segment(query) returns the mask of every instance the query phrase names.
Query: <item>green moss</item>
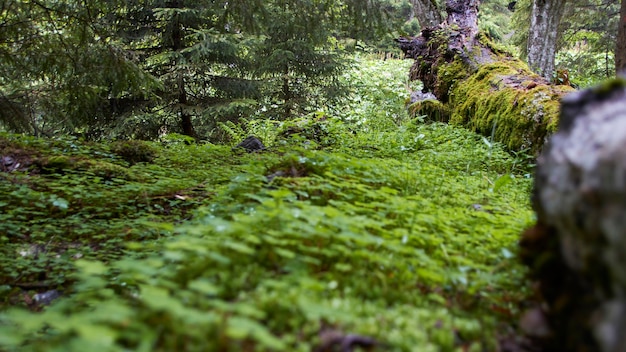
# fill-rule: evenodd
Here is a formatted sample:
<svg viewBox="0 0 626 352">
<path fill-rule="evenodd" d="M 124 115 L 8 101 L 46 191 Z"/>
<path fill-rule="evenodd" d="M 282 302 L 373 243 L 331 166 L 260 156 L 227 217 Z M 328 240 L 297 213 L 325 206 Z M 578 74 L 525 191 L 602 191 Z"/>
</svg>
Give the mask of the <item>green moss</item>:
<svg viewBox="0 0 626 352">
<path fill-rule="evenodd" d="M 410 105 L 408 109 L 412 117 L 425 116 L 425 120 L 429 121 L 444 122 L 448 122 L 450 117 L 450 112 L 448 107 L 444 104 L 439 101 L 432 99 L 425 100 L 419 101 Z"/>
<path fill-rule="evenodd" d="M 604 95 L 609 93 L 613 91 L 614 90 L 624 88 L 626 87 L 626 79 L 619 77 L 614 79 L 613 79 L 603 83 L 594 88 L 593 89 L 594 93 L 598 94 L 599 95 Z"/>
<path fill-rule="evenodd" d="M 450 63 L 444 65 L 440 65 L 437 74 L 437 82 L 434 94 L 439 97 L 449 96 L 450 91 L 454 84 L 468 78 L 471 74 L 471 69 L 459 59 L 457 58 Z"/>
<path fill-rule="evenodd" d="M 49 157 L 40 159 L 35 163 L 39 165 L 43 173 L 60 173 L 62 174 L 69 170 L 75 169 L 76 165 L 76 158 L 62 155 L 54 155 Z"/>
<path fill-rule="evenodd" d="M 157 152 L 155 148 L 147 142 L 138 140 L 130 140 L 128 141 L 122 141 L 114 142 L 111 146 L 111 151 L 121 157 L 130 164 L 132 165 L 139 162 L 152 162 L 156 156 Z"/>
<path fill-rule="evenodd" d="M 454 86 L 451 96 L 451 103 L 454 108 L 451 118 L 451 123 L 460 124 L 486 136 L 492 136 L 494 140 L 505 144 L 509 149 L 517 151 L 527 149 L 536 154 L 540 150 L 546 137 L 550 134 L 555 132 L 558 124 L 559 98 L 566 92 L 574 89 L 563 86 L 550 86 L 546 84 L 527 82 L 521 78 L 516 86 L 515 81 L 519 77 L 527 77 L 532 79 L 534 75 L 529 71 L 525 64 L 518 60 L 508 60 L 482 66 L 479 71 L 468 79 Z"/>
<path fill-rule="evenodd" d="M 83 160 L 77 164 L 77 167 L 105 180 L 117 179 L 128 180 L 133 180 L 137 179 L 129 172 L 129 170 L 119 165 L 104 161 L 90 160 Z"/>
<path fill-rule="evenodd" d="M 62 169 L 71 168 L 74 163 L 74 162 L 71 157 L 63 156 L 52 156 L 47 159 L 46 166 L 53 168 L 58 168 Z"/>
<path fill-rule="evenodd" d="M 498 55 L 504 57 L 511 57 L 510 53 L 504 46 L 493 41 L 489 35 L 485 31 L 480 31 L 476 37 L 479 43 L 488 48 L 493 52 Z"/>
</svg>

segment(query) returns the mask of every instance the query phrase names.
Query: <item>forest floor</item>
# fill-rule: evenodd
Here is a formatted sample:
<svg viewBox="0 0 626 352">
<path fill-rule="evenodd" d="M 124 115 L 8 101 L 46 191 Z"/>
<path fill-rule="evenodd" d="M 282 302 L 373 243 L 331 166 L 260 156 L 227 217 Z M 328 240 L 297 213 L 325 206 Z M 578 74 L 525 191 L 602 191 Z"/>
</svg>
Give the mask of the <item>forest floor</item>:
<svg viewBox="0 0 626 352">
<path fill-rule="evenodd" d="M 409 61 L 357 59 L 358 65 L 343 77 L 355 89 L 352 98 L 343 105 L 282 123 L 252 119 L 242 126 L 223 126 L 232 137 L 232 145 L 191 144 L 181 135 L 168 135 L 156 142 L 87 143 L 71 138 L 46 140 L 0 133 L 0 351 L 130 351 L 335 351 L 350 351 L 357 345 L 387 351 L 493 351 L 512 333 L 529 293 L 516 253 L 520 233 L 534 221 L 529 202 L 532 168 L 526 155 L 510 155 L 498 144 L 458 127 L 425 121 L 424 117 L 408 117 L 404 109 Z M 249 134 L 258 135 L 269 148 L 261 152 L 249 153 L 230 148 Z"/>
</svg>

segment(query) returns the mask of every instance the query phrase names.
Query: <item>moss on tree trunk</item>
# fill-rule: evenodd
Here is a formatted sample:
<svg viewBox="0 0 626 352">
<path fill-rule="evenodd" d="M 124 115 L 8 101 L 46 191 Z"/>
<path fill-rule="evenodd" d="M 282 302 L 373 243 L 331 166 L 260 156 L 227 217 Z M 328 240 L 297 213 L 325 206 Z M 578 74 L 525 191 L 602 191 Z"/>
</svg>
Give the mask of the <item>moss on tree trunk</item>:
<svg viewBox="0 0 626 352">
<path fill-rule="evenodd" d="M 513 151 L 528 150 L 533 153 L 538 153 L 547 137 L 556 131 L 558 123 L 559 100 L 565 94 L 574 90 L 570 86 L 554 86 L 547 80 L 531 71 L 526 64 L 498 46 L 477 29 L 477 2 L 472 0 L 447 1 L 448 19 L 441 25 L 423 29 L 418 37 L 397 39 L 407 58 L 416 60 L 410 71 L 410 79 L 423 81 L 425 92 L 431 92 L 441 104 L 425 103 L 421 99 L 412 99 L 410 112 L 432 116 L 436 119 L 462 125 L 506 145 Z M 442 111 L 449 115 L 442 117 Z"/>
</svg>

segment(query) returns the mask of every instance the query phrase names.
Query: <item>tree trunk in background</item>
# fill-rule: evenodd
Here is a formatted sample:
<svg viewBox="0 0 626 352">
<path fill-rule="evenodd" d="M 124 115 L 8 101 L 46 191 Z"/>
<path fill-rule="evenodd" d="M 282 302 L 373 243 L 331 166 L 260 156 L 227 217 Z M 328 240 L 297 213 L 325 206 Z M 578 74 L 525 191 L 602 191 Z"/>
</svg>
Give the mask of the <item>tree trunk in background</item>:
<svg viewBox="0 0 626 352">
<path fill-rule="evenodd" d="M 533 207 L 537 214 L 537 224 L 522 235 L 520 256 L 528 268 L 541 302 L 537 307 L 524 316 L 545 317 L 541 319 L 528 319 L 536 324 L 525 324 L 546 342 L 545 351 L 585 352 L 589 351 L 618 352 L 626 351 L 626 240 L 626 106 L 626 86 L 623 81 L 615 80 L 597 88 L 575 93 L 563 99 L 559 130 L 551 139 L 538 160 L 533 195 Z M 545 329 L 536 329 L 539 321 L 545 321 Z"/>
<path fill-rule="evenodd" d="M 616 74 L 619 75 L 626 76 L 626 0 L 622 0 L 621 4 L 620 15 L 620 19 L 618 27 L 618 31 L 616 47 L 615 54 Z"/>
<path fill-rule="evenodd" d="M 191 119 L 191 115 L 186 111 L 186 107 L 188 102 L 187 95 L 185 87 L 185 82 L 183 73 L 179 71 L 178 84 L 178 100 L 180 107 L 180 111 L 181 127 L 183 134 L 192 137 L 196 138 L 195 130 Z"/>
<path fill-rule="evenodd" d="M 555 57 L 557 49 L 558 29 L 560 22 L 564 12 L 566 0 L 532 0 L 532 5 L 531 20 L 528 38 L 527 48 L 528 56 L 528 64 L 532 70 L 550 81 L 553 76 L 555 68 Z"/>
<path fill-rule="evenodd" d="M 557 130 L 559 99 L 566 92 L 572 91 L 572 87 L 551 85 L 550 81 L 531 72 L 527 65 L 495 45 L 478 30 L 478 0 L 448 0 L 446 4 L 447 20 L 438 26 L 424 28 L 418 37 L 396 39 L 407 58 L 416 60 L 410 71 L 410 79 L 423 81 L 423 93 L 412 94 L 410 112 L 416 115 L 424 115 L 439 121 L 459 124 L 504 144 L 514 151 L 539 152 L 546 137 Z"/>
<path fill-rule="evenodd" d="M 292 106 L 293 102 L 292 99 L 292 95 L 290 83 L 290 73 L 289 64 L 285 64 L 283 71 L 283 80 L 282 93 L 284 101 L 283 120 L 287 120 L 291 117 L 292 111 Z"/>
<path fill-rule="evenodd" d="M 441 23 L 443 19 L 439 8 L 435 0 L 410 0 L 413 7 L 413 12 L 419 23 L 421 28 L 432 27 L 436 26 Z"/>
<path fill-rule="evenodd" d="M 185 82 L 185 73 L 182 69 L 178 68 L 176 80 L 179 112 L 180 116 L 180 124 L 183 134 L 195 138 L 196 136 L 192 121 L 191 116 L 187 110 L 188 100 Z M 180 14 L 176 14 L 171 25 L 171 35 L 170 42 L 172 50 L 179 53 L 185 48 L 183 27 L 179 19 Z M 168 2 L 168 5 L 173 8 L 184 8 L 183 1 L 175 0 Z M 181 64 L 178 61 L 176 65 Z"/>
<path fill-rule="evenodd" d="M 475 52 L 471 51 L 474 46 L 481 46 L 476 36 L 478 32 L 478 0 L 447 0 L 446 5 L 446 11 L 448 15 L 446 21 L 437 26 L 423 28 L 419 37 L 397 39 L 400 47 L 407 57 L 416 60 L 410 72 L 410 79 L 423 81 L 424 87 L 423 92 L 432 92 L 441 102 L 448 102 L 449 86 L 440 80 L 438 73 L 447 64 L 451 64 L 457 60 L 472 70 L 476 70 L 479 64 L 490 63 L 494 61 L 492 50 L 480 50 Z M 447 27 L 452 24 L 456 26 L 452 29 Z"/>
</svg>

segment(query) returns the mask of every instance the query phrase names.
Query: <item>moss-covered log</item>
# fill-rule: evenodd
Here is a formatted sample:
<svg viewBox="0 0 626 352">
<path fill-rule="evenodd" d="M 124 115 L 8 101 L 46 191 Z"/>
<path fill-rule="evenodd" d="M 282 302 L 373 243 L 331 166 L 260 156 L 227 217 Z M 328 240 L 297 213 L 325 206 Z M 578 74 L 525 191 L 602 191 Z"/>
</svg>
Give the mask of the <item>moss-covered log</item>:
<svg viewBox="0 0 626 352">
<path fill-rule="evenodd" d="M 422 99 L 412 99 L 410 109 L 414 114 L 434 115 L 433 119 L 460 124 L 505 144 L 513 151 L 526 150 L 536 154 L 541 148 L 547 136 L 556 131 L 560 97 L 573 90 L 570 86 L 554 85 L 547 80 L 531 72 L 526 64 L 496 45 L 484 33 L 479 33 L 477 25 L 478 2 L 474 0 L 448 0 L 446 6 L 448 17 L 446 21 L 438 26 L 423 29 L 419 37 L 401 38 L 397 40 L 406 57 L 416 60 L 410 71 L 410 79 L 423 81 L 423 92 L 432 93 L 441 104 L 427 103 Z"/>
</svg>

